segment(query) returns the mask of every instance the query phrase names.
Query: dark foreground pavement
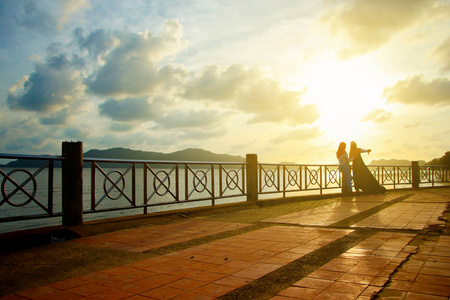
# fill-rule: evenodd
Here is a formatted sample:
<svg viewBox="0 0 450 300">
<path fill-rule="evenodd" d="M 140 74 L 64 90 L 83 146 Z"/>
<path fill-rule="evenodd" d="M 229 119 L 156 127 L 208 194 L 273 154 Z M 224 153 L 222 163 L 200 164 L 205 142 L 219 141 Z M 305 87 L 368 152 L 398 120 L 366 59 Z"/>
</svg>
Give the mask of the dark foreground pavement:
<svg viewBox="0 0 450 300">
<path fill-rule="evenodd" d="M 362 195 L 295 202 L 277 205 L 246 205 L 193 211 L 167 215 L 95 222 L 62 230 L 63 235 L 56 237 L 72 239 L 19 250 L 12 246 L 25 238 L 0 237 L 1 248 L 12 250 L 0 255 L 0 299 L 251 299 L 450 299 L 450 233 L 448 224 L 450 196 L 450 187 L 390 191 L 383 195 Z"/>
</svg>

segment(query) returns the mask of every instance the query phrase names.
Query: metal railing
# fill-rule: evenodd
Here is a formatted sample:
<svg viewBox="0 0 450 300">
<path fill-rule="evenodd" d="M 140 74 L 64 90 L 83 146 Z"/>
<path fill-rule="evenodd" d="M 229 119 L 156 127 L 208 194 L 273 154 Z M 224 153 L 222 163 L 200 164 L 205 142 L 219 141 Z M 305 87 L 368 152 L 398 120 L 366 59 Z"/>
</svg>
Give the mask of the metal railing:
<svg viewBox="0 0 450 300">
<path fill-rule="evenodd" d="M 423 183 L 428 183 L 432 185 L 434 187 L 436 183 L 443 182 L 450 182 L 450 170 L 446 169 L 446 166 L 440 165 L 435 165 L 431 166 L 421 166 L 420 169 L 419 174 L 420 182 Z"/>
<path fill-rule="evenodd" d="M 116 160 L 87 158 L 83 160 L 90 163 L 90 191 L 90 208 L 84 211 L 84 213 L 100 212 L 133 208 L 143 208 L 146 214 L 149 207 L 206 201 L 214 206 L 218 200 L 227 198 L 242 197 L 246 196 L 245 177 L 245 163 L 221 162 L 185 162 L 161 161 Z M 116 202 L 121 199 L 125 200 L 119 205 L 111 205 L 105 202 Z"/>
<path fill-rule="evenodd" d="M 24 168 L 20 167 L 7 170 L 3 167 L 0 167 L 1 190 L 2 198 L 0 202 L 0 222 L 4 222 L 60 216 L 62 215 L 61 211 L 55 211 L 54 204 L 54 183 L 55 161 L 62 161 L 63 157 L 23 155 L 18 155 L 0 154 L 0 159 L 5 159 L 9 160 L 16 159 L 33 161 L 34 168 Z M 26 208 L 33 207 L 33 209 L 23 210 Z M 3 208 L 8 207 L 8 209 Z"/>
<path fill-rule="evenodd" d="M 284 198 L 290 193 L 306 191 L 318 191 L 321 195 L 324 190 L 339 189 L 341 188 L 342 180 L 340 176 L 338 165 L 317 165 L 295 164 L 275 164 L 262 163 L 258 164 L 259 194 L 268 194 L 281 193 Z"/>
<path fill-rule="evenodd" d="M 139 213 L 134 211 L 129 214 L 145 214 L 158 211 L 204 206 L 212 206 L 225 203 L 250 201 L 249 192 L 252 187 L 250 182 L 254 182 L 257 187 L 256 198 L 277 194 L 284 198 L 305 195 L 312 192 L 320 194 L 330 191 L 340 192 L 342 180 L 338 165 L 281 164 L 257 163 L 253 171 L 249 173 L 249 162 L 147 161 L 139 160 L 106 159 L 84 158 L 83 178 L 82 207 L 81 215 L 139 209 Z M 61 217 L 71 212 L 65 211 L 61 191 L 62 181 L 60 165 L 64 160 L 69 161 L 69 157 L 18 155 L 8 155 L 2 154 L 0 160 L 12 160 L 17 159 L 37 162 L 30 168 L 6 168 L 0 165 L 0 177 L 2 197 L 0 203 L 0 223 L 34 219 Z M 435 186 L 439 183 L 450 183 L 450 172 L 443 166 L 421 166 L 415 171 L 411 166 L 376 166 L 368 165 L 369 169 L 382 185 L 393 188 L 410 187 L 413 182 L 414 172 L 416 172 L 421 186 Z M 254 176 L 255 180 L 249 180 L 250 176 Z"/>
</svg>

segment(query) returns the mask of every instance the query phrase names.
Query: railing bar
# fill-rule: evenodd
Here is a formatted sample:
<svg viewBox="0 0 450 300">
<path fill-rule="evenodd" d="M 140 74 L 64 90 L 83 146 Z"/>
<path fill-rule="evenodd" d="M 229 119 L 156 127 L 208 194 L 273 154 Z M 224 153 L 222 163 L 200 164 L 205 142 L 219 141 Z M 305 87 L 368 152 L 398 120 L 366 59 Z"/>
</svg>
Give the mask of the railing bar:
<svg viewBox="0 0 450 300">
<path fill-rule="evenodd" d="M 215 192 L 214 175 L 214 164 L 212 164 L 211 167 L 211 185 L 212 199 L 213 197 L 212 201 L 212 205 L 215 206 Z"/>
<path fill-rule="evenodd" d="M 248 164 L 245 162 L 222 162 L 200 161 L 173 161 L 169 160 L 165 161 L 159 160 L 143 160 L 123 159 L 119 159 L 97 158 L 88 158 L 84 157 L 82 161 L 88 162 L 95 161 L 99 162 L 120 163 L 131 163 L 135 162 L 138 163 L 142 163 L 146 162 L 150 164 L 178 164 L 199 165 L 203 165 L 220 164 L 218 163 L 225 165 L 237 165 Z"/>
<path fill-rule="evenodd" d="M 180 197 L 179 193 L 180 195 L 179 186 L 180 184 L 179 183 L 180 179 L 179 181 L 179 164 L 176 164 L 175 166 L 176 170 L 175 168 L 176 180 L 176 199 L 174 199 L 178 202 L 180 201 Z"/>
<path fill-rule="evenodd" d="M 95 192 L 96 180 L 95 175 L 96 177 L 96 162 L 92 161 L 94 162 L 91 162 L 91 210 L 95 210 Z"/>
<path fill-rule="evenodd" d="M 222 172 L 225 172 L 223 166 L 221 165 L 219 165 L 219 196 L 222 196 L 226 191 L 227 190 L 223 191 L 223 185 L 222 181 L 223 179 Z"/>
<path fill-rule="evenodd" d="M 185 165 L 185 198 L 187 202 L 189 200 L 188 183 L 188 169 L 189 167 L 187 163 Z"/>
<path fill-rule="evenodd" d="M 136 164 L 134 161 L 132 168 L 132 205 L 135 206 L 136 206 Z"/>
<path fill-rule="evenodd" d="M 4 223 L 17 221 L 32 220 L 36 219 L 53 218 L 61 217 L 64 214 L 61 212 L 59 213 L 54 213 L 53 215 L 45 214 L 34 215 L 18 216 L 10 217 L 0 218 L 0 223 Z"/>
<path fill-rule="evenodd" d="M 323 183 L 322 174 L 323 176 L 322 172 L 322 168 L 324 167 L 320 166 L 319 168 L 320 184 L 320 193 L 322 196 L 323 190 Z"/>
<path fill-rule="evenodd" d="M 147 172 L 148 164 L 146 161 L 143 165 L 143 185 L 144 189 L 143 196 L 144 214 L 146 215 L 148 213 L 148 209 L 147 188 L 148 190 L 147 181 Z"/>
<path fill-rule="evenodd" d="M 52 159 L 49 164 L 48 177 L 48 204 L 49 214 L 52 215 L 53 215 L 53 190 L 54 182 L 53 184 L 54 176 L 54 164 Z"/>
</svg>

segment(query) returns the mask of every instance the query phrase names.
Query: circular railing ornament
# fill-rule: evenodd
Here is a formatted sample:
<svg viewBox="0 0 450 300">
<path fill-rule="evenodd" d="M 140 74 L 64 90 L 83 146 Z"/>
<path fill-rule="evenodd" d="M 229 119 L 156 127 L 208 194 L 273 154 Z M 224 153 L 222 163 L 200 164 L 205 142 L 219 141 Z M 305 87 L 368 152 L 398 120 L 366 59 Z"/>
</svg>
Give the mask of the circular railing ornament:
<svg viewBox="0 0 450 300">
<path fill-rule="evenodd" d="M 309 174 L 310 184 L 319 184 L 319 174 L 318 170 L 309 170 Z"/>
<path fill-rule="evenodd" d="M 112 200 L 117 200 L 124 194 L 125 186 L 125 181 L 124 176 L 121 172 L 117 170 L 113 170 L 108 173 L 107 174 L 104 179 L 103 186 L 104 191 L 106 196 Z M 113 197 L 110 193 L 113 189 L 117 190 L 119 194 L 115 197 Z M 118 174 L 119 176 L 116 181 L 113 180 L 112 175 L 114 174 Z M 107 182 L 110 182 L 112 185 L 108 190 L 106 186 Z M 117 182 L 121 181 L 121 189 L 117 184 Z"/>
<path fill-rule="evenodd" d="M 207 178 L 205 171 L 201 170 L 197 170 L 199 171 L 195 172 L 195 175 L 193 179 L 193 183 L 195 191 L 196 191 L 199 193 L 201 193 L 205 191 L 206 190 L 207 182 L 208 181 Z M 197 187 L 201 186 L 202 188 L 200 189 Z M 201 174 L 201 177 L 198 175 Z"/>
<path fill-rule="evenodd" d="M 225 173 L 227 174 L 226 180 L 227 188 L 231 190 L 233 190 L 237 188 L 238 187 L 238 183 L 236 179 L 236 178 L 238 179 L 239 178 L 238 174 L 236 170 L 231 170 Z"/>
<path fill-rule="evenodd" d="M 265 184 L 267 187 L 271 187 L 275 185 L 275 174 L 274 170 L 266 170 L 264 180 L 265 178 Z"/>
<path fill-rule="evenodd" d="M 338 182 L 339 175 L 338 177 L 339 173 L 339 169 L 334 169 L 336 170 L 329 170 L 329 183 L 331 184 L 336 183 L 336 185 L 339 181 Z"/>
<path fill-rule="evenodd" d="M 37 185 L 36 180 L 32 174 L 28 170 L 22 169 L 16 169 L 9 172 L 6 177 L 3 178 L 1 188 L 3 198 L 7 200 L 5 201 L 12 206 L 17 207 L 25 206 L 32 201 L 35 197 L 37 189 Z M 29 177 L 23 181 L 21 186 L 15 188 L 13 192 L 6 196 L 6 190 L 5 192 L 6 184 L 7 180 L 11 181 L 11 184 L 14 181 L 11 176 L 18 172 L 22 172 L 28 175 Z M 20 190 L 27 198 L 23 203 L 15 203 L 11 201 L 12 197 Z M 23 184 L 25 182 L 31 180 L 33 185 L 32 194 L 28 193 L 24 188 L 27 184 Z"/>
<path fill-rule="evenodd" d="M 162 170 L 159 170 L 155 175 L 153 181 L 153 186 L 154 190 L 159 196 L 163 196 L 167 194 L 168 193 L 170 189 L 171 183 L 169 175 L 166 171 Z M 160 188 L 164 190 L 163 192 L 159 192 Z M 156 184 L 158 182 L 160 183 L 157 187 Z M 160 176 L 160 174 L 164 175 L 165 176 Z"/>
<path fill-rule="evenodd" d="M 296 185 L 298 180 L 297 181 L 298 177 L 298 172 L 295 170 L 289 170 L 288 173 L 288 183 L 290 186 L 294 186 Z"/>
</svg>

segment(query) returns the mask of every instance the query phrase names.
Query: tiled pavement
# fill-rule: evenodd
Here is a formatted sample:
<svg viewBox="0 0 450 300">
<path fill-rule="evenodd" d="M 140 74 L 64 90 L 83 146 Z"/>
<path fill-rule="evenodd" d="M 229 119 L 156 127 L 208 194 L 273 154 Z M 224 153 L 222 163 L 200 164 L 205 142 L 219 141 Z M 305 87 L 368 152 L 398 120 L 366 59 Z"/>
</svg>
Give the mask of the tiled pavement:
<svg viewBox="0 0 450 300">
<path fill-rule="evenodd" d="M 362 221 L 356 223 L 351 227 L 367 227 L 374 228 L 397 229 L 404 229 L 421 230 L 428 226 L 436 224 L 443 224 L 438 219 L 442 214 L 446 207 L 446 204 L 440 203 L 397 203 L 367 218 Z"/>
<path fill-rule="evenodd" d="M 408 234 L 384 232 L 380 232 L 370 237 L 318 269 L 272 298 L 274 300 L 313 299 L 369 299 L 378 293 L 388 281 L 391 274 L 410 254 L 417 249 L 413 246 L 407 246 L 409 242 L 414 238 L 415 234 Z"/>
<path fill-rule="evenodd" d="M 129 264 L 18 292 L 0 299 L 211 299 L 222 297 L 227 300 L 227 294 L 249 285 L 289 264 L 313 254 L 340 239 L 349 236 L 362 227 L 374 227 L 377 232 L 344 251 L 291 285 L 280 290 L 265 299 L 287 300 L 292 299 L 369 299 L 376 294 L 381 299 L 447 299 L 450 295 L 450 237 L 446 235 L 432 235 L 416 246 L 409 243 L 424 229 L 433 224 L 447 224 L 438 220 L 450 198 L 450 188 L 415 191 L 407 198 L 367 217 L 347 229 L 326 227 L 343 219 L 363 213 L 380 204 L 385 203 L 408 193 L 389 193 L 385 195 L 338 198 L 332 205 L 286 214 L 276 218 L 265 219 L 266 227 L 209 242 L 172 253 L 157 256 Z M 197 220 L 189 220 L 180 223 L 125 230 L 78 239 L 77 241 L 91 247 L 106 247 L 133 252 L 140 252 L 166 245 L 247 226 L 251 224 Z M 418 230 L 405 232 L 405 228 Z M 276 225 L 277 222 L 291 225 Z"/>
<path fill-rule="evenodd" d="M 284 215 L 274 218 L 263 220 L 263 222 L 277 223 L 294 224 L 312 226 L 328 226 L 358 213 L 372 208 L 389 201 L 395 200 L 399 195 L 386 194 L 384 195 L 363 195 L 356 197 L 348 197 L 342 198 L 328 205 Z M 406 195 L 406 193 L 400 195 Z"/>
<path fill-rule="evenodd" d="M 189 221 L 164 225 L 134 229 L 123 230 L 104 234 L 100 236 L 93 236 L 77 239 L 76 242 L 82 243 L 95 246 L 101 246 L 120 250 L 136 252 L 141 252 L 152 249 L 190 240 L 208 235 L 245 227 L 251 224 L 200 221 L 196 220 L 189 220 Z"/>
</svg>

